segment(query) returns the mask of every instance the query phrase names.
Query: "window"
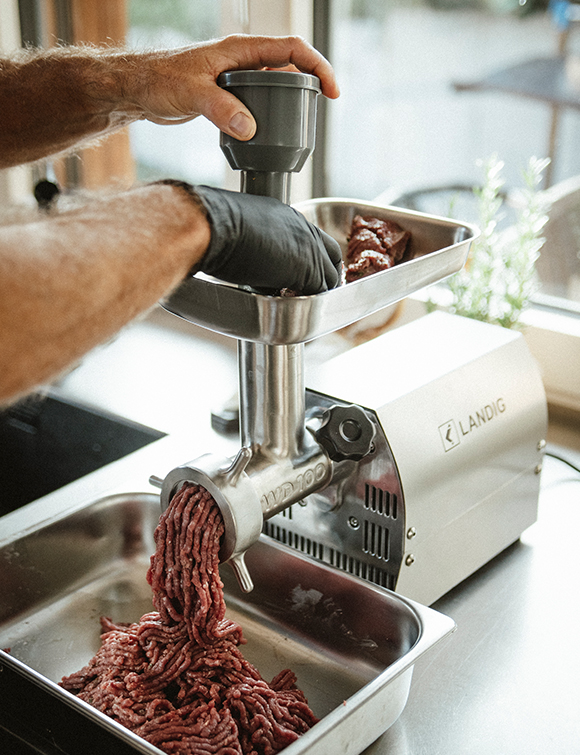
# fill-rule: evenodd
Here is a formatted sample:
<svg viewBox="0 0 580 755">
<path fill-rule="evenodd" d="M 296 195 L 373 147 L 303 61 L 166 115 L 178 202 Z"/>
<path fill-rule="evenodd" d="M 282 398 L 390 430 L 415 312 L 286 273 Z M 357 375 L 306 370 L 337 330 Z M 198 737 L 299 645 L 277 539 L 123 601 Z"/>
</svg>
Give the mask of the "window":
<svg viewBox="0 0 580 755">
<path fill-rule="evenodd" d="M 133 124 L 130 129 L 132 150 L 137 167 L 137 175 L 140 180 L 154 179 L 168 176 L 196 183 L 206 183 L 222 187 L 226 175 L 223 155 L 219 147 L 218 133 L 215 127 L 203 118 L 197 118 L 189 123 L 173 127 L 161 128 L 154 124 L 143 121 Z M 221 32 L 221 5 L 219 0 L 196 0 L 195 4 L 189 0 L 130 0 L 128 39 L 130 45 L 135 48 L 152 47 L 174 48 L 219 36 Z"/>
<path fill-rule="evenodd" d="M 320 14 L 329 16 L 328 54 L 336 70 L 343 96 L 327 108 L 325 194 L 404 203 L 412 199 L 419 202 L 415 209 L 476 222 L 475 208 L 470 189 L 482 180 L 476 161 L 496 155 L 505 163 L 506 190 L 521 184 L 520 174 L 531 156 L 552 156 L 551 182 L 558 200 L 558 218 L 546 230 L 546 242 L 538 268 L 542 284 L 537 306 L 526 314 L 526 338 L 541 365 L 549 400 L 564 407 L 580 409 L 580 150 L 580 84 L 567 76 L 569 60 L 580 47 L 580 28 L 568 30 L 567 40 L 541 0 L 505 0 L 397 0 L 389 4 L 368 0 L 314 0 Z M 481 83 L 490 73 L 535 59 L 558 58 L 560 50 L 566 53 L 561 57 L 558 84 L 577 102 L 573 108 L 554 107 L 552 103 L 486 88 Z M 424 312 L 411 301 L 406 311 Z"/>
<path fill-rule="evenodd" d="M 467 191 L 482 180 L 476 161 L 497 155 L 505 164 L 506 191 L 521 184 L 521 174 L 531 155 L 552 157 L 546 178 L 553 184 L 567 183 L 555 193 L 569 197 L 557 200 L 566 212 L 559 211 L 558 229 L 551 224 L 540 268 L 544 296 L 567 298 L 580 304 L 580 216 L 580 200 L 568 194 L 579 189 L 568 180 L 580 174 L 580 89 L 575 78 L 564 83 L 578 107 L 565 109 L 533 97 L 516 96 L 478 85 L 488 74 L 539 58 L 556 59 L 561 38 L 551 14 L 541 8 L 522 14 L 519 5 L 432 0 L 379 3 L 363 0 L 328 0 L 332 30 L 328 50 L 341 82 L 343 97 L 329 109 L 327 145 L 328 194 L 408 202 L 412 195 L 419 209 L 436 214 L 454 214 L 475 222 L 474 204 L 468 205 Z M 568 56 L 580 61 L 574 51 L 580 42 L 570 35 L 566 45 Z M 562 75 L 571 70 L 568 63 L 563 67 Z M 556 139 L 551 131 L 557 126 Z"/>
<path fill-rule="evenodd" d="M 554 109 L 550 104 L 477 86 L 489 73 L 536 58 L 558 58 L 559 45 L 566 54 L 561 59 L 564 77 L 580 46 L 580 26 L 563 34 L 546 8 L 547 0 L 394 0 L 388 3 L 373 0 L 104 0 L 98 4 L 68 0 L 17 0 L 0 4 L 4 48 L 10 8 L 28 6 L 37 9 L 75 10 L 85 17 L 97 9 L 96 21 L 106 18 L 104 8 L 125 8 L 129 42 L 134 45 L 176 45 L 236 31 L 275 34 L 299 33 L 314 40 L 335 65 L 343 97 L 319 109 L 320 130 L 314 160 L 293 181 L 295 202 L 311 191 L 309 169 L 315 165 L 314 194 L 395 201 L 416 190 L 450 188 L 427 195 L 434 201 L 421 209 L 437 214 L 449 214 L 452 199 L 454 216 L 473 221 L 470 201 L 458 203 L 454 187 L 470 187 L 481 180 L 476 161 L 496 153 L 505 163 L 508 188 L 519 183 L 519 173 L 531 155 L 553 157 L 551 181 L 569 205 L 571 221 L 553 232 L 559 238 L 546 247 L 539 266 L 543 282 L 539 305 L 528 313 L 528 341 L 542 366 L 548 394 L 555 403 L 580 409 L 580 260 L 580 200 L 566 199 L 566 189 L 580 197 L 580 111 L 573 107 Z M 215 127 L 200 118 L 189 124 L 163 128 L 140 122 L 130 129 L 131 147 L 140 180 L 170 175 L 235 188 L 238 180 L 227 171 Z M 580 99 L 580 89 L 576 79 L 562 79 L 571 97 Z M 65 16 L 59 19 L 64 30 L 70 27 Z M 97 151 L 107 149 L 108 139 Z"/>
<path fill-rule="evenodd" d="M 555 55 L 558 35 L 547 12 L 534 12 L 522 17 L 519 13 L 494 11 L 492 4 L 442 0 L 400 1 L 388 4 L 362 0 L 330 0 L 331 30 L 330 55 L 341 82 L 343 97 L 329 111 L 329 188 L 331 194 L 372 198 L 389 189 L 399 193 L 411 189 L 462 184 L 470 186 L 478 181 L 477 160 L 497 153 L 506 164 L 506 180 L 514 186 L 530 155 L 547 156 L 551 109 L 538 102 L 491 91 L 456 91 L 453 85 L 474 82 L 496 70 L 527 59 Z M 572 147 L 580 135 L 580 119 L 572 114 L 555 163 L 555 182 L 580 173 L 580 153 Z"/>
</svg>

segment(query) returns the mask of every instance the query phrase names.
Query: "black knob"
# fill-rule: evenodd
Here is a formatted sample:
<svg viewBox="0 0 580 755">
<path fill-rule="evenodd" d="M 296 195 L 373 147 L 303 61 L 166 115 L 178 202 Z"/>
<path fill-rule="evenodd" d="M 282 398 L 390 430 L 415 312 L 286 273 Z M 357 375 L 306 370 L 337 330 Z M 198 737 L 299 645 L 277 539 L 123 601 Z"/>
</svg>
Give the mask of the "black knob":
<svg viewBox="0 0 580 755">
<path fill-rule="evenodd" d="M 334 405 L 325 411 L 322 417 L 322 423 L 316 434 L 316 438 L 328 454 L 333 461 L 351 460 L 359 461 L 372 450 L 375 431 L 375 426 L 361 407 L 357 405 Z"/>
<path fill-rule="evenodd" d="M 46 179 L 41 179 L 36 184 L 34 188 L 34 195 L 40 209 L 47 210 L 54 204 L 60 192 L 60 190 L 57 184 Z"/>
</svg>

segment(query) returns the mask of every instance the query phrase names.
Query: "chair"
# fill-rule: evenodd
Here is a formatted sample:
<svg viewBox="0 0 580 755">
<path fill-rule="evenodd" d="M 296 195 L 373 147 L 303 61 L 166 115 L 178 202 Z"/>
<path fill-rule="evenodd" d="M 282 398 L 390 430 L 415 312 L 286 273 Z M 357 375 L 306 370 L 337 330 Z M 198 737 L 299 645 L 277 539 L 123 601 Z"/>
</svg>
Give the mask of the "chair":
<svg viewBox="0 0 580 755">
<path fill-rule="evenodd" d="M 545 240 L 536 266 L 542 286 L 539 302 L 557 304 L 552 298 L 568 299 L 580 303 L 580 175 L 551 186 L 545 193 L 550 203 L 549 218 L 543 232 Z"/>
</svg>

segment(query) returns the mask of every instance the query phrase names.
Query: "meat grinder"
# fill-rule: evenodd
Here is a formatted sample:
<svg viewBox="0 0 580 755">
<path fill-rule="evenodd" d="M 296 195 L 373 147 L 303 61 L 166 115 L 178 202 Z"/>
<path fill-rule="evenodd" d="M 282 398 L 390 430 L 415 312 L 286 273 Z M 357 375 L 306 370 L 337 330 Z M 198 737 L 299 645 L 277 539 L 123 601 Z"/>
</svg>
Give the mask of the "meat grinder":
<svg viewBox="0 0 580 755">
<path fill-rule="evenodd" d="M 189 277 L 163 304 L 168 311 L 206 328 L 238 339 L 240 450 L 231 458 L 209 453 L 170 471 L 160 484 L 162 508 L 185 481 L 199 483 L 211 492 L 223 513 L 225 528 L 220 557 L 232 565 L 242 589 L 250 592 L 253 583 L 244 561 L 244 553 L 263 533 L 318 560 L 427 604 L 434 601 L 519 537 L 535 519 L 546 424 L 546 401 L 540 377 L 521 334 L 438 312 L 353 349 L 324 366 L 308 391 L 304 383 L 304 344 L 364 318 L 461 269 L 477 229 L 455 221 L 348 199 L 315 199 L 296 206 L 307 218 L 335 237 L 345 251 L 349 226 L 356 213 L 393 220 L 412 234 L 405 260 L 392 268 L 314 296 L 283 297 L 235 287 L 199 274 Z M 254 139 L 241 143 L 222 133 L 220 143 L 231 167 L 241 171 L 241 190 L 289 201 L 291 173 L 299 171 L 313 150 L 319 79 L 307 74 L 276 71 L 238 71 L 221 74 L 220 83 L 243 101 L 259 124 Z"/>
</svg>

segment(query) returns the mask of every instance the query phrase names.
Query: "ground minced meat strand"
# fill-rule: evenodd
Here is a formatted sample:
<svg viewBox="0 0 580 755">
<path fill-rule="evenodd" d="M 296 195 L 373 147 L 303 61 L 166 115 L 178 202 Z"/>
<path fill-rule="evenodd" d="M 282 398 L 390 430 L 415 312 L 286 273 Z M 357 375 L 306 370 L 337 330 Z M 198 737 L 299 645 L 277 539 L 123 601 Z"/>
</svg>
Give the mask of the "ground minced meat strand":
<svg viewBox="0 0 580 755">
<path fill-rule="evenodd" d="M 268 684 L 243 656 L 238 646 L 244 643 L 241 627 L 226 618 L 223 588 L 218 569 L 220 540 L 224 529 L 221 513 L 212 496 L 201 486 L 186 484 L 175 496 L 161 518 L 155 533 L 156 548 L 147 577 L 153 591 L 154 611 L 143 616 L 138 623 L 121 624 L 102 617 L 102 646 L 85 668 L 61 680 L 62 686 L 167 753 L 179 755 L 225 755 L 244 754 L 267 755 L 276 754 L 317 722 L 302 692 L 296 688 L 296 678 L 292 671 L 284 670 Z"/>
</svg>

